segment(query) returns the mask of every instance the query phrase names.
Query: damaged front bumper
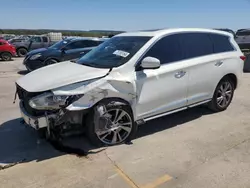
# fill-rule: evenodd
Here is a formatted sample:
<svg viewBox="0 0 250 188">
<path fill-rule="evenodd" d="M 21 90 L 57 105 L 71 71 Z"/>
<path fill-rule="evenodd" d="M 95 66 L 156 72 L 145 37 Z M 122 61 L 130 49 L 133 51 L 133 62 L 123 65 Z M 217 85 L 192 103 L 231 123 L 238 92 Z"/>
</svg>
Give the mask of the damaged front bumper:
<svg viewBox="0 0 250 188">
<path fill-rule="evenodd" d="M 45 128 L 49 126 L 49 120 L 50 118 L 54 118 L 56 116 L 54 115 L 49 115 L 47 116 L 43 115 L 45 116 L 34 117 L 28 114 L 25 109 L 22 102 L 19 103 L 19 104 L 21 115 L 25 122 L 27 124 L 37 130 L 43 128 Z"/>
</svg>

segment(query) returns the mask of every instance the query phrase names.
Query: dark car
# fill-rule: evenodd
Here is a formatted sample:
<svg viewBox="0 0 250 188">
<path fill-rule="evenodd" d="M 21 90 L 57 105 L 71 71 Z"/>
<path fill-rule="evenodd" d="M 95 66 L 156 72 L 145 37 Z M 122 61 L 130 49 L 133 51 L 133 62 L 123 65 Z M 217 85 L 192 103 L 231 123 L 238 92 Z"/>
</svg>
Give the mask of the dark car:
<svg viewBox="0 0 250 188">
<path fill-rule="evenodd" d="M 68 38 L 63 40 L 62 40 L 47 48 L 43 48 L 31 51 L 27 54 L 23 62 L 24 65 L 26 66 L 27 70 L 32 71 L 41 67 L 60 62 L 70 60 L 75 60 L 81 57 L 103 42 L 108 39 L 98 38 Z"/>
<path fill-rule="evenodd" d="M 236 35 L 237 39 L 236 37 L 236 41 L 241 49 L 243 50 L 248 49 L 249 51 L 250 47 L 250 29 L 239 29 L 238 31 L 237 29 Z"/>
</svg>

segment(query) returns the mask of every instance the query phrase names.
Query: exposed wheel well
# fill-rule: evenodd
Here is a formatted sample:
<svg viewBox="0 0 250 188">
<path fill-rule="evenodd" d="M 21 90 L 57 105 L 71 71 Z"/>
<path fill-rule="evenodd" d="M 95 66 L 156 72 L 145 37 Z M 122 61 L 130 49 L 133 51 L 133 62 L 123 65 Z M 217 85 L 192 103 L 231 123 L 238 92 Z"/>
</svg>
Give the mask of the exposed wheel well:
<svg viewBox="0 0 250 188">
<path fill-rule="evenodd" d="M 102 102 L 107 104 L 114 101 L 117 102 L 123 103 L 127 105 L 131 110 L 132 113 L 133 111 L 129 102 L 121 98 L 117 97 L 112 97 L 110 98 L 105 98 L 101 100 L 97 103 L 96 104 L 96 105 L 102 103 Z"/>
<path fill-rule="evenodd" d="M 226 78 L 230 78 L 230 79 L 233 83 L 235 87 L 236 90 L 237 86 L 237 78 L 235 74 L 230 73 L 230 74 L 225 75 L 222 79 Z"/>
<path fill-rule="evenodd" d="M 0 52 L 0 55 L 4 54 L 2 53 L 7 53 L 11 55 L 13 55 L 9 52 L 7 51 L 4 51 Z"/>
<path fill-rule="evenodd" d="M 56 60 L 55 61 L 59 62 L 59 60 L 55 58 L 48 58 L 44 61 L 52 60 Z"/>
<path fill-rule="evenodd" d="M 86 118 L 86 117 L 95 106 L 102 103 L 107 104 L 108 104 L 114 101 L 117 102 L 123 103 L 123 104 L 127 105 L 130 109 L 133 115 L 134 113 L 129 102 L 121 98 L 117 97 L 109 97 L 111 98 L 106 98 L 102 99 L 86 111 L 86 113 L 84 113 L 84 117 L 82 118 Z"/>
<path fill-rule="evenodd" d="M 29 50 L 25 47 L 20 47 L 16 48 L 16 51 L 18 51 L 18 50 L 23 48 L 24 49 Z"/>
</svg>

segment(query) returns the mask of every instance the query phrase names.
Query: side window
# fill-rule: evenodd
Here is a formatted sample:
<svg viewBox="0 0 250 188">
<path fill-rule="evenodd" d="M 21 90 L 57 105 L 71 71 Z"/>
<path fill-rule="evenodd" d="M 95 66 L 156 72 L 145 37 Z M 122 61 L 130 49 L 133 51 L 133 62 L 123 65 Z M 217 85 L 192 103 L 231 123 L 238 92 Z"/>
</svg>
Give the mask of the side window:
<svg viewBox="0 0 250 188">
<path fill-rule="evenodd" d="M 48 42 L 48 38 L 46 37 L 42 37 L 43 42 Z"/>
<path fill-rule="evenodd" d="M 216 34 L 210 34 L 210 36 L 213 42 L 214 46 L 214 53 L 219 53 L 233 51 L 235 50 L 231 43 L 230 44 L 229 38 L 228 36 Z"/>
<path fill-rule="evenodd" d="M 184 33 L 182 34 L 181 35 L 181 46 L 183 50 L 185 58 L 187 59 L 192 58 L 194 58 L 211 54 L 213 54 L 213 45 L 212 41 L 207 33 Z"/>
<path fill-rule="evenodd" d="M 66 46 L 66 48 L 67 50 L 80 48 L 84 48 L 84 46 L 82 42 L 83 41 L 76 41 L 72 42 Z"/>
<path fill-rule="evenodd" d="M 178 61 L 183 59 L 183 56 L 180 47 L 179 38 L 179 34 L 175 34 L 173 35 L 167 36 L 161 39 L 152 46 L 149 50 L 144 57 L 145 57 L 149 56 L 154 57 L 160 60 L 161 64 L 165 64 Z"/>
<path fill-rule="evenodd" d="M 0 45 L 3 45 L 5 43 L 0 42 Z"/>
<path fill-rule="evenodd" d="M 86 48 L 89 47 L 93 47 L 97 46 L 103 42 L 101 41 L 89 40 L 86 40 L 82 41 L 82 42 L 85 48 L 86 46 Z"/>
<path fill-rule="evenodd" d="M 33 42 L 42 42 L 41 37 L 35 37 L 31 40 L 33 40 Z"/>
</svg>

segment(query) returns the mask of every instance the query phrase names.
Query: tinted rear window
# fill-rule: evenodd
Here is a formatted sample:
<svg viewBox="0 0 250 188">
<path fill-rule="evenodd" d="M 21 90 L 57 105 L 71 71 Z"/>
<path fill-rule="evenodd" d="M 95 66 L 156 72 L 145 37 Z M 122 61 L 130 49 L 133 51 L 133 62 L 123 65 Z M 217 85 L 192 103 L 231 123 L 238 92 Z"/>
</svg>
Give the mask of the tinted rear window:
<svg viewBox="0 0 250 188">
<path fill-rule="evenodd" d="M 210 36 L 212 40 L 214 45 L 213 44 L 214 48 L 214 53 L 219 53 L 233 51 L 235 50 L 231 43 L 230 44 L 230 40 L 228 36 L 215 34 L 210 34 Z"/>
<path fill-rule="evenodd" d="M 184 55 L 186 59 L 193 58 L 201 56 L 208 55 L 213 53 L 213 44 L 208 34 L 206 33 L 184 33 L 180 35 L 181 42 L 181 46 L 183 50 Z"/>
</svg>

